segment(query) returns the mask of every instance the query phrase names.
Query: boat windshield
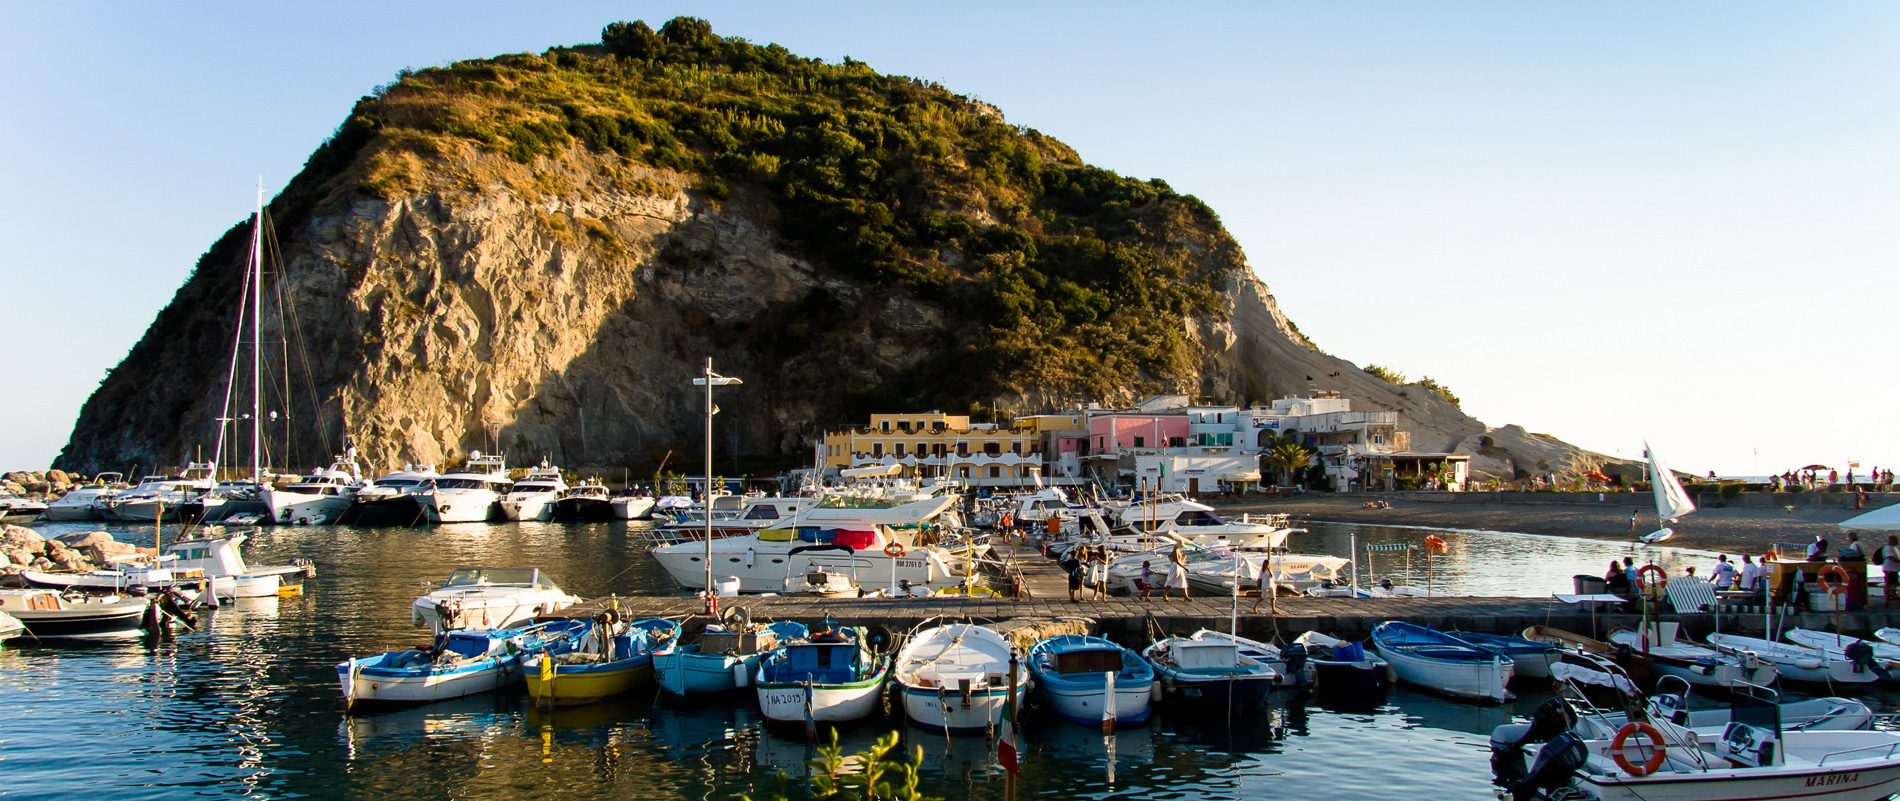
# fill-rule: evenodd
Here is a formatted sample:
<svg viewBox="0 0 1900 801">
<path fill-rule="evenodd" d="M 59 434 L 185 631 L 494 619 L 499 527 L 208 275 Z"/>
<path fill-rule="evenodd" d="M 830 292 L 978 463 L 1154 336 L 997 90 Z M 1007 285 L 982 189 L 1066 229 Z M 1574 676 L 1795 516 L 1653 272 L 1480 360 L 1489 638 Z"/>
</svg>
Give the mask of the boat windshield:
<svg viewBox="0 0 1900 801">
<path fill-rule="evenodd" d="M 418 479 L 398 479 L 386 478 L 381 479 L 376 482 L 378 486 L 391 488 L 416 486 L 421 483 Z"/>
<path fill-rule="evenodd" d="M 539 576 L 537 570 L 526 568 L 465 568 L 454 570 L 444 583 L 444 587 L 465 586 L 498 585 L 502 584 L 521 585 L 552 586 L 547 580 Z"/>
<path fill-rule="evenodd" d="M 531 492 L 546 492 L 558 489 L 554 484 L 542 482 L 523 482 L 514 485 L 513 491 L 522 493 Z"/>
<path fill-rule="evenodd" d="M 1178 526 L 1217 526 L 1224 525 L 1225 521 L 1213 512 L 1196 510 L 1183 511 L 1173 522 Z"/>
<path fill-rule="evenodd" d="M 485 479 L 469 478 L 440 478 L 435 480 L 435 486 L 439 489 L 489 489 L 491 482 Z"/>
</svg>

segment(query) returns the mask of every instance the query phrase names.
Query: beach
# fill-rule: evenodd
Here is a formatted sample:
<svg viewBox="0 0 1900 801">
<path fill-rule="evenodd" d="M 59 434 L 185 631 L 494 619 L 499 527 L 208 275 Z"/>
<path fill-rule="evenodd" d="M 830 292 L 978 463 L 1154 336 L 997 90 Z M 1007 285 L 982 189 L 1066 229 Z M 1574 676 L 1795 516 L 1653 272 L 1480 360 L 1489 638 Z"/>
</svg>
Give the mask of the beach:
<svg viewBox="0 0 1900 801">
<path fill-rule="evenodd" d="M 1392 508 L 1370 509 L 1363 505 L 1374 497 L 1366 495 L 1309 495 L 1286 499 L 1253 499 L 1215 503 L 1223 515 L 1283 513 L 1307 520 L 1401 526 L 1421 526 L 1519 532 L 1622 541 L 1654 531 L 1658 527 L 1653 504 L 1647 494 L 1631 494 L 1625 504 L 1534 504 L 1510 502 L 1451 503 L 1415 501 L 1398 496 L 1378 496 Z M 1763 553 L 1775 543 L 1807 543 L 1823 533 L 1837 549 L 1846 539 L 1837 524 L 1860 513 L 1849 508 L 1799 507 L 1789 510 L 1782 508 L 1705 507 L 1669 526 L 1676 532 L 1670 546 L 1733 553 Z M 1631 534 L 1630 511 L 1639 511 L 1635 533 Z M 1870 553 L 1876 545 L 1870 534 L 1862 536 Z"/>
</svg>

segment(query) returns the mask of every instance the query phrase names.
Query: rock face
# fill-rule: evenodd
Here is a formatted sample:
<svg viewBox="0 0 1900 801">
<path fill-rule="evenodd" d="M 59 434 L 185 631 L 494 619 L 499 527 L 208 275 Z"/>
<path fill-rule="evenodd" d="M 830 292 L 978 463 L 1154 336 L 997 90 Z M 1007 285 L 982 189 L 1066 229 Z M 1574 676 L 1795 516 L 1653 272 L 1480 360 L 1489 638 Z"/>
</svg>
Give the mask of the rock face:
<svg viewBox="0 0 1900 801">
<path fill-rule="evenodd" d="M 972 232 L 1012 214 L 1043 245 L 1149 249 L 1143 258 L 1190 276 L 1212 276 L 1218 298 L 1173 315 L 1170 330 L 1119 331 L 1070 323 L 1046 339 L 1179 341 L 1166 365 L 1060 382 L 1053 379 L 1065 348 L 1052 348 L 1024 366 L 997 368 L 963 356 L 999 329 L 972 327 L 972 305 L 944 294 L 971 281 L 1005 285 L 1029 255 L 989 253 L 978 271 L 978 233 L 903 254 L 922 260 L 911 272 L 952 277 L 893 282 L 875 277 L 785 224 L 800 191 L 786 181 L 708 185 L 653 146 L 638 158 L 581 145 L 581 133 L 505 159 L 489 143 L 394 130 L 393 100 L 365 99 L 351 123 L 376 114 L 379 134 L 344 150 L 326 145 L 272 207 L 281 261 L 265 278 L 266 340 L 290 343 L 266 357 L 267 413 L 289 410 L 266 428 L 267 447 L 280 470 L 314 465 L 352 440 L 372 469 L 389 469 L 412 460 L 452 465 L 474 450 L 506 452 L 516 464 L 547 458 L 565 466 L 650 466 L 672 450 L 675 468 L 698 463 L 703 407 L 690 382 L 706 363 L 746 384 L 719 390 L 716 446 L 721 454 L 778 454 L 782 463 L 803 463 L 825 428 L 857 424 L 879 405 L 998 403 L 1019 414 L 1093 401 L 1116 406 L 1155 392 L 1189 393 L 1207 401 L 1245 404 L 1314 391 L 1338 391 L 1360 408 L 1397 410 L 1416 450 L 1476 452 L 1484 470 L 1507 478 L 1530 460 L 1554 463 L 1544 444 L 1510 433 L 1478 446 L 1488 428 L 1422 387 L 1396 387 L 1317 350 L 1298 333 L 1217 220 L 1160 194 L 1171 212 L 1074 235 L 1067 213 L 1092 223 L 1129 206 L 1128 200 L 1045 200 L 1049 209 L 935 196 L 944 209 L 918 218 Z M 215 244 L 144 337 L 87 402 L 57 465 L 69 471 L 128 471 L 213 456 L 252 228 L 241 223 Z M 1012 128 L 978 108 L 963 129 L 1019 139 L 1051 170 L 1084 171 L 1058 142 Z M 628 63 L 552 51 L 517 70 L 524 75 L 562 74 L 555 63 L 626 70 Z M 1083 320 L 1112 312 L 1084 290 L 1035 285 L 1022 292 L 1093 298 Z M 240 426 L 224 446 L 248 459 L 248 428 Z M 238 411 L 248 408 L 248 379 L 239 378 Z M 574 131 L 584 112 L 563 105 Z"/>
</svg>

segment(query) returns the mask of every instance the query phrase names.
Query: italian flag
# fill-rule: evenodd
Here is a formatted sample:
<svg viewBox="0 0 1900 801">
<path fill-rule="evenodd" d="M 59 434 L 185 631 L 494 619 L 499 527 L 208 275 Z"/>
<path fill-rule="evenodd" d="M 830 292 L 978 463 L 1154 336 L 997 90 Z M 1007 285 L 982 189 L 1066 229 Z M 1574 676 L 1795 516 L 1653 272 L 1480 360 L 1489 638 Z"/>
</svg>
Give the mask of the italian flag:
<svg viewBox="0 0 1900 801">
<path fill-rule="evenodd" d="M 1014 774 L 1019 772 L 1018 753 L 1018 738 L 1017 725 L 1011 704 L 1006 703 L 1004 709 L 997 747 L 997 754 L 999 761 L 1008 773 Z"/>
</svg>

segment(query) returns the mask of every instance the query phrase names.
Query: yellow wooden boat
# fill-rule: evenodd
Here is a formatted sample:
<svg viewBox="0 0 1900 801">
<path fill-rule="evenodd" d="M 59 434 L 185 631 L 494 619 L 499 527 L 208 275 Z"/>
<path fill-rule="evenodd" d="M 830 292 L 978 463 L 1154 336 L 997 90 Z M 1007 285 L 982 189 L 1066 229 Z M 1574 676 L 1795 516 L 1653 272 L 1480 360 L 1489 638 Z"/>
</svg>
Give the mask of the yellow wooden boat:
<svg viewBox="0 0 1900 801">
<path fill-rule="evenodd" d="M 528 691 L 535 706 L 567 706 L 583 704 L 627 692 L 653 680 L 652 653 L 679 636 L 679 627 L 676 621 L 653 619 L 628 624 L 607 638 L 599 636 L 610 624 L 598 623 L 574 651 L 552 656 L 541 654 L 524 661 L 523 670 Z"/>
</svg>

